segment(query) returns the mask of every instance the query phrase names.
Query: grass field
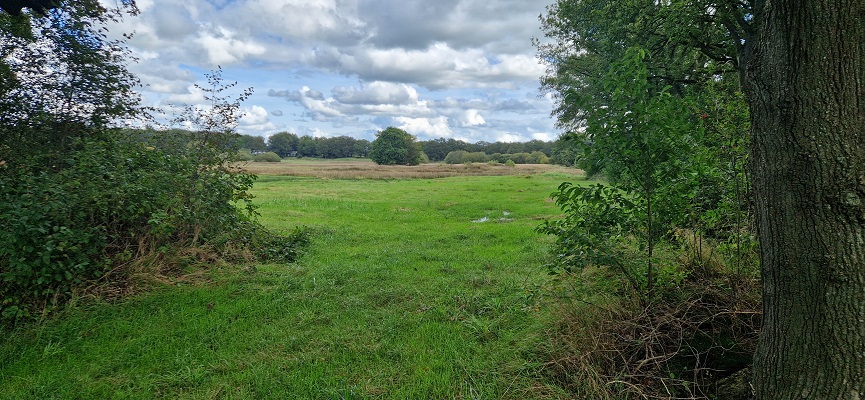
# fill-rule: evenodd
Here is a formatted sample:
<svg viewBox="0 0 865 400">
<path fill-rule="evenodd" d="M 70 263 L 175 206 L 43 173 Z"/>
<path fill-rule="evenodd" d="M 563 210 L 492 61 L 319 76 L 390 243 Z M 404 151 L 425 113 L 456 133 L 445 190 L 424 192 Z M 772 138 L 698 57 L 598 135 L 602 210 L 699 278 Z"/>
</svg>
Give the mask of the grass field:
<svg viewBox="0 0 865 400">
<path fill-rule="evenodd" d="M 161 399 L 533 399 L 565 396 L 543 380 L 541 350 L 550 314 L 535 290 L 546 282 L 544 265 L 550 240 L 531 231 L 542 219 L 559 213 L 547 197 L 562 180 L 576 180 L 575 171 L 552 167 L 497 176 L 464 175 L 431 179 L 337 179 L 325 173 L 305 172 L 319 177 L 286 176 L 276 168 L 298 169 L 301 163 L 280 163 L 258 180 L 254 189 L 264 224 L 278 230 L 307 225 L 313 233 L 312 245 L 296 264 L 212 268 L 206 281 L 160 287 L 114 304 L 84 302 L 37 326 L 19 327 L 0 341 L 0 399 Z M 371 167 L 345 162 L 303 166 L 320 171 Z M 362 178 L 401 176 L 403 167 L 396 167 L 385 175 L 352 176 Z"/>
<path fill-rule="evenodd" d="M 361 159 L 353 158 L 330 160 L 314 158 L 289 158 L 280 163 L 253 162 L 242 164 L 243 168 L 252 173 L 263 175 L 270 175 L 315 177 L 339 179 L 403 179 L 436 178 L 459 176 L 485 176 L 522 175 L 554 172 L 569 174 L 574 171 L 563 167 L 545 164 L 519 164 L 511 167 L 500 164 L 477 163 L 465 164 L 449 164 L 437 163 L 423 164 L 416 166 L 390 166 L 378 165 L 367 159 Z"/>
</svg>

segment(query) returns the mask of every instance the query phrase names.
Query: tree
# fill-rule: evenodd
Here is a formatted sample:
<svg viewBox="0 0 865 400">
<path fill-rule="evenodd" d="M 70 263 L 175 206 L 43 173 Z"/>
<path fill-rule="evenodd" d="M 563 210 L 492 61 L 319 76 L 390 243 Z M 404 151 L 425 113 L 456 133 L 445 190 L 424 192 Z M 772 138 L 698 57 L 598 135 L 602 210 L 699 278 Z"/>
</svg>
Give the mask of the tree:
<svg viewBox="0 0 865 400">
<path fill-rule="evenodd" d="M 279 132 L 269 137 L 267 143 L 267 150 L 268 150 L 277 154 L 281 157 L 287 157 L 298 151 L 299 147 L 299 139 L 295 134 L 287 132 Z"/>
<path fill-rule="evenodd" d="M 371 142 L 365 139 L 361 139 L 355 141 L 352 147 L 352 157 L 367 157 L 370 149 Z"/>
<path fill-rule="evenodd" d="M 0 119 L 0 159 L 22 161 L 31 156 L 43 157 L 56 151 L 59 156 L 71 149 L 75 141 L 95 133 L 93 127 L 105 127 L 115 120 L 140 116 L 139 97 L 133 89 L 138 81 L 127 69 L 125 63 L 127 52 L 122 42 L 108 38 L 104 25 L 111 21 L 119 21 L 123 15 L 137 13 L 134 2 L 128 1 L 116 8 L 105 8 L 97 0 L 68 1 L 46 17 L 31 13 L 15 15 L 0 12 Z M 25 7 L 31 7 L 38 2 L 26 2 Z"/>
<path fill-rule="evenodd" d="M 369 155 L 372 160 L 378 164 L 389 165 L 418 165 L 421 160 L 421 150 L 419 145 L 414 137 L 401 129 L 390 127 L 376 134 L 376 138 L 372 143 Z"/>
<path fill-rule="evenodd" d="M 299 157 L 318 157 L 319 155 L 317 147 L 317 143 L 315 139 L 307 135 L 305 135 L 301 137 L 300 136 L 297 149 Z"/>
<path fill-rule="evenodd" d="M 752 121 L 752 171 L 764 290 L 764 323 L 753 371 L 753 383 L 758 399 L 865 399 L 865 212 L 865 36 L 865 0 L 799 2 L 788 0 L 758 2 L 754 17 L 758 27 L 756 43 L 745 74 Z"/>
<path fill-rule="evenodd" d="M 545 31 L 556 41 L 539 46 L 541 56 L 551 64 L 549 74 L 541 81 L 560 100 L 555 111 L 560 125 L 572 132 L 580 146 L 594 146 L 596 142 L 581 134 L 588 112 L 609 106 L 609 96 L 598 77 L 631 45 L 650 50 L 649 80 L 670 87 L 670 94 L 697 98 L 708 133 L 704 144 L 719 161 L 729 156 L 731 177 L 745 161 L 751 170 L 764 293 L 764 325 L 753 365 L 753 384 L 758 400 L 802 398 L 853 399 L 865 397 L 865 295 L 865 257 L 861 238 L 865 236 L 865 101 L 865 45 L 865 3 L 861 0 L 799 2 L 790 0 L 726 2 L 706 1 L 625 1 L 559 0 L 542 21 Z M 742 111 L 733 110 L 734 118 L 725 120 L 707 112 L 729 110 L 740 102 L 739 85 L 745 88 L 750 116 L 750 138 L 737 136 L 747 125 L 739 122 Z M 608 170 L 608 159 L 594 157 L 601 170 Z M 750 160 L 737 152 L 750 144 Z"/>
<path fill-rule="evenodd" d="M 264 138 L 260 136 L 244 135 L 240 135 L 236 138 L 237 143 L 235 147 L 239 149 L 246 149 L 257 152 L 261 152 L 266 150 L 266 144 Z"/>
<path fill-rule="evenodd" d="M 20 15 L 23 8 L 28 7 L 40 15 L 45 16 L 48 10 L 57 8 L 61 5 L 59 0 L 2 0 L 0 3 L 0 8 L 1 8 L 8 13 L 14 16 Z"/>
</svg>

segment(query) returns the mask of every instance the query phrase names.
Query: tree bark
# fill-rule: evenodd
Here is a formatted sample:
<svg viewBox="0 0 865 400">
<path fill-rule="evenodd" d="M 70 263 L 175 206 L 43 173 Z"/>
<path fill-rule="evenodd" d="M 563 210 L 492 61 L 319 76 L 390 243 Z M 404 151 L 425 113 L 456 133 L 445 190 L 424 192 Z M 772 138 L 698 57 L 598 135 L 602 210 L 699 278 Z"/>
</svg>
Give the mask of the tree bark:
<svg viewBox="0 0 865 400">
<path fill-rule="evenodd" d="M 865 0 L 767 0 L 755 2 L 755 20 L 758 31 L 744 76 L 752 117 L 752 150 L 751 161 L 764 287 L 764 323 L 752 375 L 757 400 L 811 399 L 865 399 L 865 50 Z"/>
</svg>

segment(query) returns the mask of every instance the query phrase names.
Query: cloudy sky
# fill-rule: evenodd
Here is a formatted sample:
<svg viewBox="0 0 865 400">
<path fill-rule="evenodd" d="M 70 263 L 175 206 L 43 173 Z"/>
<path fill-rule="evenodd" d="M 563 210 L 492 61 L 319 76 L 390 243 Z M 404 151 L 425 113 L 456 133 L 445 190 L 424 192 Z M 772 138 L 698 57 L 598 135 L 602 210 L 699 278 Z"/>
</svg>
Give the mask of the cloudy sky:
<svg viewBox="0 0 865 400">
<path fill-rule="evenodd" d="M 124 19 L 121 27 L 112 27 L 112 32 L 135 32 L 129 44 L 139 61 L 130 67 L 146 86 L 143 90 L 147 105 L 200 104 L 203 98 L 192 84 L 204 82 L 204 74 L 220 65 L 226 79 L 254 89 L 254 94 L 244 104 L 245 115 L 238 126 L 241 133 L 264 136 L 283 131 L 312 136 L 350 136 L 372 140 L 376 132 L 391 125 L 401 128 L 423 140 L 445 137 L 468 141 L 525 141 L 533 139 L 554 140 L 558 134 L 549 113 L 553 104 L 538 91 L 538 80 L 545 70 L 536 60 L 531 38 L 540 36 L 538 17 L 552 0 L 189 0 L 181 2 L 165 0 L 136 0 L 142 14 Z"/>
</svg>

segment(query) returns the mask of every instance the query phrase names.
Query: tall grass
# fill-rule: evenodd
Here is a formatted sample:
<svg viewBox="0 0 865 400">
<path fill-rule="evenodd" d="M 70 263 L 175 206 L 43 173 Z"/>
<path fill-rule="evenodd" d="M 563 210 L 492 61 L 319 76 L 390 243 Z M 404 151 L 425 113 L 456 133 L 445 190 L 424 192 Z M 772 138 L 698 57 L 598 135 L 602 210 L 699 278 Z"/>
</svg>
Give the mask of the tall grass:
<svg viewBox="0 0 865 400">
<path fill-rule="evenodd" d="M 180 398 L 185 399 L 287 399 L 381 398 L 388 399 L 513 398 L 557 398 L 563 394 L 539 374 L 544 359 L 535 356 L 551 314 L 536 294 L 546 280 L 544 264 L 551 239 L 532 232 L 541 219 L 560 212 L 546 197 L 567 176 L 552 173 L 401 180 L 337 179 L 277 176 L 261 176 L 254 189 L 265 226 L 286 231 L 305 225 L 313 232 L 312 245 L 296 264 L 249 265 L 244 268 L 215 265 L 207 272 L 208 280 L 180 280 L 114 304 L 83 300 L 54 319 L 6 332 L 0 344 L 0 399 Z"/>
<path fill-rule="evenodd" d="M 531 175 L 545 173 L 571 174 L 576 171 L 564 167 L 546 164 L 522 164 L 511 166 L 500 164 L 478 163 L 456 164 L 449 164 L 437 163 L 412 166 L 396 166 L 378 165 L 367 159 L 347 159 L 327 160 L 310 158 L 287 159 L 280 163 L 248 163 L 241 166 L 246 170 L 252 173 L 264 175 L 276 175 L 306 177 L 316 177 L 336 179 L 427 179 L 460 176 L 490 176 L 513 175 Z"/>
</svg>

